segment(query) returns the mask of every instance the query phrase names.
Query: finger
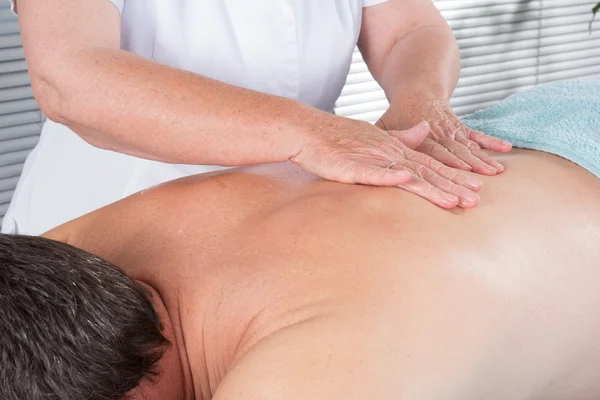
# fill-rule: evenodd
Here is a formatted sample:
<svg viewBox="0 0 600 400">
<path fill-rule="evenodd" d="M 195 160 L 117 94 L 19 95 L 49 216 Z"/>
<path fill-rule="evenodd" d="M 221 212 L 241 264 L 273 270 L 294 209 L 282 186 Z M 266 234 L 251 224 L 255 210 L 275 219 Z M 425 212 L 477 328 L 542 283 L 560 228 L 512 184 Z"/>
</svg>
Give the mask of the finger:
<svg viewBox="0 0 600 400">
<path fill-rule="evenodd" d="M 512 148 L 512 144 L 479 131 L 477 131 L 470 129 L 469 134 L 470 139 L 479 144 L 481 148 L 486 149 L 497 152 L 509 152 Z"/>
<path fill-rule="evenodd" d="M 476 191 L 480 189 L 482 185 L 481 180 L 464 172 L 455 170 L 455 169 L 448 167 L 426 155 L 417 151 L 405 151 L 405 159 L 423 165 L 442 177 L 454 183 Z"/>
<path fill-rule="evenodd" d="M 456 184 L 450 180 L 443 177 L 437 174 L 432 170 L 422 165 L 412 161 L 404 160 L 401 165 L 415 172 L 413 173 L 436 188 L 448 194 L 450 194 L 458 198 L 458 206 L 465 208 L 470 208 L 476 206 L 478 203 L 480 198 L 476 193 L 463 186 Z"/>
<path fill-rule="evenodd" d="M 496 172 L 499 173 L 503 171 L 504 167 L 497 161 L 482 150 L 478 144 L 471 140 L 463 136 L 457 136 L 456 140 L 467 147 L 475 157 L 477 157 L 484 162 L 490 166 L 496 169 Z"/>
<path fill-rule="evenodd" d="M 406 182 L 411 179 L 412 174 L 408 171 L 401 169 L 386 168 L 384 167 L 362 163 L 355 163 L 347 169 L 347 172 L 343 178 L 339 181 L 343 183 L 348 183 L 377 186 L 397 186 Z"/>
<path fill-rule="evenodd" d="M 404 131 L 389 131 L 390 135 L 394 136 L 410 149 L 414 149 L 421 145 L 430 133 L 431 129 L 430 125 L 427 121 L 423 121 L 412 128 Z"/>
<path fill-rule="evenodd" d="M 458 197 L 447 193 L 435 187 L 421 178 L 415 176 L 407 182 L 397 186 L 409 192 L 417 195 L 445 209 L 451 209 L 456 207 L 459 201 Z"/>
<path fill-rule="evenodd" d="M 490 165 L 496 169 L 497 173 L 500 173 L 504 171 L 504 166 L 484 151 L 482 150 L 472 150 L 472 153 L 483 161 Z"/>
<path fill-rule="evenodd" d="M 455 140 L 462 144 L 466 147 L 471 150 L 476 149 L 481 149 L 480 145 L 477 143 L 471 140 L 467 137 L 463 133 L 456 136 Z"/>
<path fill-rule="evenodd" d="M 452 153 L 472 167 L 472 171 L 483 175 L 487 175 L 492 176 L 497 174 L 497 169 L 489 165 L 473 154 L 472 151 L 462 144 L 456 141 L 449 138 L 440 138 L 440 144 L 448 149 Z"/>
<path fill-rule="evenodd" d="M 454 140 L 454 134 L 452 130 L 449 126 L 446 120 L 442 121 L 442 123 L 439 123 L 432 126 L 432 133 L 431 138 L 449 153 L 455 156 L 462 164 L 464 166 L 463 169 L 471 171 L 471 166 L 458 158 L 444 146 L 440 143 L 443 139 Z"/>
<path fill-rule="evenodd" d="M 450 167 L 470 171 L 471 169 L 470 165 L 461 160 L 438 143 L 431 139 L 426 139 L 416 150 L 431 157 L 444 164 Z"/>
</svg>

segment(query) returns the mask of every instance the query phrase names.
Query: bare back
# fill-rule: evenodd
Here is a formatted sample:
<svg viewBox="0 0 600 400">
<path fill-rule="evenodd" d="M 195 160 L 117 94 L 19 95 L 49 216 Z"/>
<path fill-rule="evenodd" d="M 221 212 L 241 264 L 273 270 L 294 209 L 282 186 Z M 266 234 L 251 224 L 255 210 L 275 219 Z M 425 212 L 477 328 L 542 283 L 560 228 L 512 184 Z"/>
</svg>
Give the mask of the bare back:
<svg viewBox="0 0 600 400">
<path fill-rule="evenodd" d="M 122 267 L 132 277 L 149 283 L 161 293 L 168 308 L 179 310 L 198 398 L 233 399 L 283 398 L 362 399 L 508 399 L 597 398 L 600 366 L 600 297 L 597 292 L 600 282 L 600 181 L 582 169 L 558 157 L 538 152 L 517 151 L 501 158 L 508 170 L 502 175 L 485 179 L 481 205 L 472 210 L 447 212 L 400 190 L 345 185 L 317 180 L 290 166 L 262 166 L 184 179 L 137 194 L 50 232 L 48 236 L 59 238 L 97 254 Z"/>
</svg>

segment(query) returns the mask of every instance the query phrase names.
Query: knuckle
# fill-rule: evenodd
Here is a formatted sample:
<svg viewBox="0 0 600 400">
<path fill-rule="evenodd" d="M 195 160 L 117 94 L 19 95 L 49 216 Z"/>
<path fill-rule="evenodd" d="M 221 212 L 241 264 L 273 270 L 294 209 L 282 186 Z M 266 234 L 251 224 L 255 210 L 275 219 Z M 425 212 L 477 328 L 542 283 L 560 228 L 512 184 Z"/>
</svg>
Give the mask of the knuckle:
<svg viewBox="0 0 600 400">
<path fill-rule="evenodd" d="M 431 157 L 427 157 L 425 164 L 432 170 L 436 170 L 436 171 L 444 168 L 443 164 Z"/>
<path fill-rule="evenodd" d="M 429 169 L 424 166 L 425 165 L 417 164 L 414 169 L 414 173 L 418 176 L 422 178 L 424 178 L 429 170 Z"/>
<path fill-rule="evenodd" d="M 447 192 L 453 194 L 457 194 L 459 191 L 460 193 L 460 186 L 459 186 L 454 183 L 450 181 L 448 182 L 447 183 Z"/>
<path fill-rule="evenodd" d="M 446 171 L 446 175 L 449 180 L 453 182 L 457 182 L 461 179 L 459 177 L 464 175 L 453 169 L 448 169 L 448 171 Z"/>
</svg>

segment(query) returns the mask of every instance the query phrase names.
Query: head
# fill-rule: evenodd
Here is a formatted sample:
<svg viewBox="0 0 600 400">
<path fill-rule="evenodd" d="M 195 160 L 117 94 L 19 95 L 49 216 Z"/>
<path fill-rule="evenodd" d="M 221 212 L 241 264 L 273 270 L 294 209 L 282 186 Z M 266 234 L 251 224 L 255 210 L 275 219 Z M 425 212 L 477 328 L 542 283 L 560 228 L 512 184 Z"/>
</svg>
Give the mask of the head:
<svg viewBox="0 0 600 400">
<path fill-rule="evenodd" d="M 144 381 L 154 379 L 158 362 L 170 344 L 161 332 L 161 324 L 149 298 L 149 293 L 117 267 L 91 254 L 63 243 L 39 237 L 0 235 L 0 398 L 4 400 L 57 400 L 70 399 L 109 400 L 126 399 L 126 395 Z"/>
</svg>

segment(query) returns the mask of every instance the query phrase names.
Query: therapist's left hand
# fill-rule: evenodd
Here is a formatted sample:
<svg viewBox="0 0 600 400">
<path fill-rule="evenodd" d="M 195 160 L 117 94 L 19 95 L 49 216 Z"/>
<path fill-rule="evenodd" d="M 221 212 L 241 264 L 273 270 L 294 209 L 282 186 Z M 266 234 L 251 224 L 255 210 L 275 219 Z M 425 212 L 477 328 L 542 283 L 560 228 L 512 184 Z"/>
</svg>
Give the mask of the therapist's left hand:
<svg viewBox="0 0 600 400">
<path fill-rule="evenodd" d="M 513 148 L 511 144 L 481 132 L 473 130 L 460 121 L 453 111 L 447 99 L 423 96 L 422 98 L 407 98 L 393 104 L 375 125 L 389 132 L 404 130 L 414 125 L 420 121 L 428 121 L 431 127 L 430 133 L 423 143 L 418 146 L 416 150 L 426 154 L 448 166 L 485 175 L 495 175 L 503 171 L 504 167 L 481 149 L 499 152 L 508 152 Z"/>
</svg>

